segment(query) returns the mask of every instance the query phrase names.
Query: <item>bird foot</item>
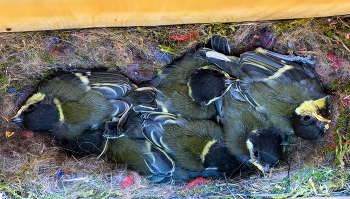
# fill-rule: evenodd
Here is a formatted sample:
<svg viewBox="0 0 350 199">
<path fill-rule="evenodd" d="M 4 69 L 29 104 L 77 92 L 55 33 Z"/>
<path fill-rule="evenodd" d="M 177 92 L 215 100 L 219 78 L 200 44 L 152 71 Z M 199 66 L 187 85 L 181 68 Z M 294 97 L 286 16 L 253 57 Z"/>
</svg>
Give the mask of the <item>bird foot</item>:
<svg viewBox="0 0 350 199">
<path fill-rule="evenodd" d="M 279 58 L 286 61 L 296 61 L 301 62 L 307 64 L 309 64 L 313 69 L 316 63 L 316 62 L 315 58 L 310 55 L 309 55 L 306 57 L 302 57 L 293 55 L 292 50 L 288 51 L 290 52 L 289 55 L 285 55 L 279 54 L 265 49 L 263 50 L 267 53 L 266 54 L 274 57 Z"/>
</svg>

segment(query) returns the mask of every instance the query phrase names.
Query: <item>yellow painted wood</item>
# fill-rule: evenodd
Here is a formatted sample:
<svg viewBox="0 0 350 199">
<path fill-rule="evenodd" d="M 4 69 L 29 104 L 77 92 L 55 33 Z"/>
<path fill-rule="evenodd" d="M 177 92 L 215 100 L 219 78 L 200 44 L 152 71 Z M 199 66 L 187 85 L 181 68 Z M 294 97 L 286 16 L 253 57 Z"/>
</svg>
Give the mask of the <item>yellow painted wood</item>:
<svg viewBox="0 0 350 199">
<path fill-rule="evenodd" d="M 283 19 L 316 17 L 327 16 L 350 14 L 350 0 L 344 0 L 244 0 L 178 0 L 0 0 L 0 32 L 28 31 L 39 30 L 102 27 L 127 26 L 154 26 L 176 24 L 201 23 L 229 22 L 252 21 Z"/>
</svg>

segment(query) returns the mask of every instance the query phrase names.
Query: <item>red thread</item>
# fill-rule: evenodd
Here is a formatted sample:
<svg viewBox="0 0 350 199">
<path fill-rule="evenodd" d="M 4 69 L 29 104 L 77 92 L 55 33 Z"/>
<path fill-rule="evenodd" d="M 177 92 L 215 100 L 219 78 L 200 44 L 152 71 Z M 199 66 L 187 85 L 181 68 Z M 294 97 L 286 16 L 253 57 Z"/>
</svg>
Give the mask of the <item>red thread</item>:
<svg viewBox="0 0 350 199">
<path fill-rule="evenodd" d="M 32 133 L 25 131 L 23 131 L 22 134 L 27 137 L 27 140 L 30 141 L 34 140 L 34 135 L 33 137 Z"/>
<path fill-rule="evenodd" d="M 185 189 L 188 189 L 193 186 L 200 183 L 204 183 L 204 182 L 208 181 L 208 180 L 201 177 L 200 177 L 198 178 L 197 178 L 192 182 L 186 185 Z"/>
<path fill-rule="evenodd" d="M 350 98 L 349 97 L 347 98 L 343 101 L 342 106 L 343 108 L 348 105 L 349 101 L 350 103 Z"/>
<path fill-rule="evenodd" d="M 121 184 L 121 186 L 126 186 L 130 184 L 132 182 L 133 178 L 134 177 L 128 176 L 126 180 L 124 180 Z"/>
<path fill-rule="evenodd" d="M 329 53 L 328 55 L 327 53 L 327 57 L 332 58 L 334 63 L 334 66 L 336 69 L 339 68 L 339 62 L 335 54 L 333 54 Z"/>
<path fill-rule="evenodd" d="M 334 147 L 338 145 L 336 144 L 332 145 L 328 146 L 330 147 Z M 342 143 L 342 145 L 348 144 L 349 146 L 350 144 L 350 143 Z"/>
<path fill-rule="evenodd" d="M 338 95 L 338 93 L 336 91 L 332 97 L 332 99 L 336 99 Z"/>
<path fill-rule="evenodd" d="M 190 37 L 199 34 L 196 32 L 192 33 L 190 35 L 182 37 L 172 36 L 170 36 L 170 38 L 180 41 L 182 41 Z"/>
</svg>

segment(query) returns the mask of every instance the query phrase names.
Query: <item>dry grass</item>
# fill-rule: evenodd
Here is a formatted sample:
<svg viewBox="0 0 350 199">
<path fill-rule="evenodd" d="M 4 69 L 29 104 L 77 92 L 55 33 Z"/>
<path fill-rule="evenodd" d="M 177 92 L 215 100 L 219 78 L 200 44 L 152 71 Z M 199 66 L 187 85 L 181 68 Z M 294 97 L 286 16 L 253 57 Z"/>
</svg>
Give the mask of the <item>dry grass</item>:
<svg viewBox="0 0 350 199">
<path fill-rule="evenodd" d="M 274 32 L 277 39 L 272 50 L 283 54 L 289 53 L 288 43 L 293 42 L 295 55 L 304 56 L 311 54 L 317 58 L 316 71 L 320 76 L 324 84 L 340 95 L 331 100 L 332 122 L 331 128 L 325 137 L 317 141 L 308 141 L 292 138 L 291 143 L 277 168 L 282 168 L 263 178 L 259 172 L 245 172 L 225 181 L 212 179 L 202 184 L 185 190 L 185 183 L 173 184 L 150 184 L 136 173 L 126 170 L 126 165 L 117 165 L 106 161 L 105 157 L 97 158 L 92 156 L 79 159 L 66 154 L 55 145 L 53 136 L 32 132 L 34 139 L 27 138 L 20 127 L 1 118 L 0 125 L 0 198 L 114 198 L 118 197 L 135 198 L 153 197 L 151 198 L 222 197 L 243 198 L 255 196 L 260 197 L 291 197 L 313 195 L 315 190 L 319 196 L 334 194 L 350 194 L 346 168 L 350 165 L 349 154 L 350 150 L 341 146 L 341 142 L 345 142 L 349 136 L 348 117 L 349 105 L 344 103 L 350 94 L 349 77 L 350 19 L 346 17 L 326 18 L 266 22 L 190 25 L 155 27 L 107 28 L 76 30 L 67 30 L 0 34 L 0 116 L 11 117 L 28 96 L 35 90 L 38 84 L 62 70 L 83 69 L 105 69 L 122 72 L 137 82 L 147 81 L 160 69 L 166 66 L 170 61 L 199 46 L 203 46 L 212 33 L 225 36 L 233 42 L 238 54 L 255 47 L 249 44 L 255 41 L 255 34 L 263 29 Z M 121 183 L 129 176 L 133 177 L 132 185 L 122 186 Z M 185 40 L 175 40 L 170 37 L 182 37 L 192 35 Z M 13 136 L 6 138 L 5 131 L 15 132 Z M 328 147 L 336 143 L 337 147 Z"/>
</svg>

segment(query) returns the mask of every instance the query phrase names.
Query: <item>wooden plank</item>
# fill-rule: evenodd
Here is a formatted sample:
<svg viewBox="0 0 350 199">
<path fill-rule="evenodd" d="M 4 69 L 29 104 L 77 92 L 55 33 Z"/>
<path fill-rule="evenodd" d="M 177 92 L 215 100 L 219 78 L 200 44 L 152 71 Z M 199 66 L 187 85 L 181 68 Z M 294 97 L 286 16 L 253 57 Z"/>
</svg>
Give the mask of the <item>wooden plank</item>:
<svg viewBox="0 0 350 199">
<path fill-rule="evenodd" d="M 56 29 L 86 28 L 91 27 L 139 26 L 154 26 L 176 24 L 201 23 L 229 22 L 252 21 L 283 19 L 316 17 L 327 16 L 350 14 L 350 0 L 344 0 L 333 1 L 325 0 L 254 0 L 246 1 L 224 0 L 125 0 L 0 0 L 0 32 L 30 31 Z"/>
</svg>

